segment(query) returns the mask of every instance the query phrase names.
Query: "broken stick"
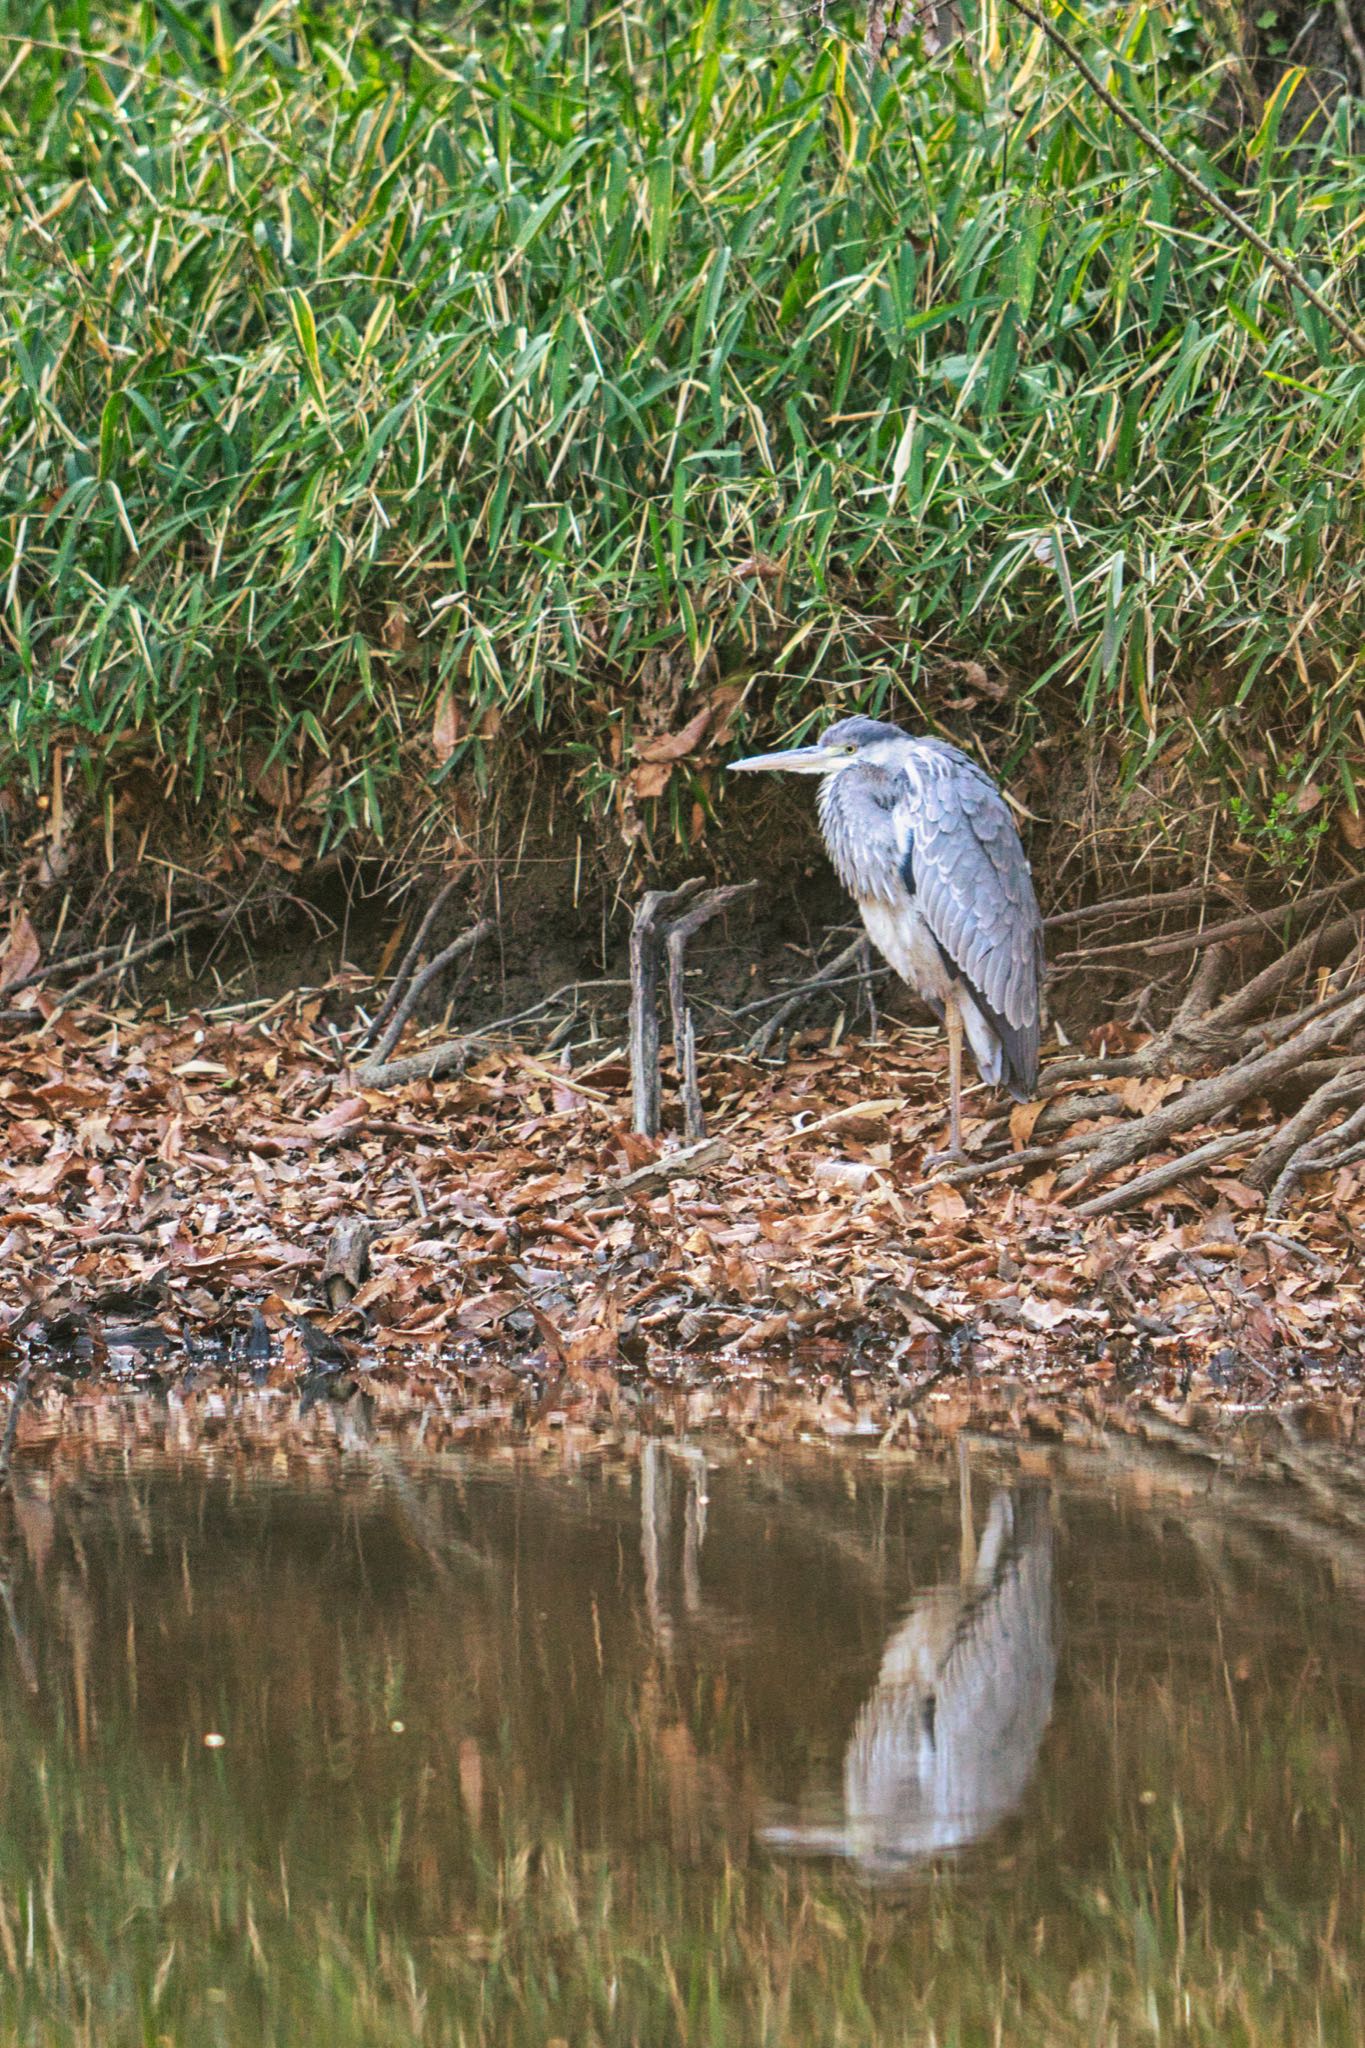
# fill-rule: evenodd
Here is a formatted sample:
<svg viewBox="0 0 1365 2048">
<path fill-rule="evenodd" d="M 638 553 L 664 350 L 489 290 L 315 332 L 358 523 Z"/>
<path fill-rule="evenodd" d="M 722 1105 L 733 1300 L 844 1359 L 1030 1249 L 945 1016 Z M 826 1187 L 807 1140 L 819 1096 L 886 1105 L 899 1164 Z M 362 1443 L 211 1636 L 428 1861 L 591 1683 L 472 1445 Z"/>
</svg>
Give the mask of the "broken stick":
<svg viewBox="0 0 1365 2048">
<path fill-rule="evenodd" d="M 691 937 L 737 898 L 758 886 L 754 881 L 712 889 L 667 928 L 666 948 L 668 963 L 668 986 L 676 1061 L 683 1105 L 685 1135 L 690 1144 L 706 1136 L 697 1075 L 695 1032 L 692 1016 L 685 995 L 685 951 Z"/>
<path fill-rule="evenodd" d="M 703 886 L 702 878 L 693 878 L 672 891 L 647 891 L 634 913 L 630 943 L 630 968 L 629 1053 L 632 1089 L 632 1129 L 637 1134 L 653 1138 L 659 1134 L 661 1115 L 660 1030 L 657 1003 L 657 990 L 661 956 L 660 920 L 692 900 Z"/>
</svg>

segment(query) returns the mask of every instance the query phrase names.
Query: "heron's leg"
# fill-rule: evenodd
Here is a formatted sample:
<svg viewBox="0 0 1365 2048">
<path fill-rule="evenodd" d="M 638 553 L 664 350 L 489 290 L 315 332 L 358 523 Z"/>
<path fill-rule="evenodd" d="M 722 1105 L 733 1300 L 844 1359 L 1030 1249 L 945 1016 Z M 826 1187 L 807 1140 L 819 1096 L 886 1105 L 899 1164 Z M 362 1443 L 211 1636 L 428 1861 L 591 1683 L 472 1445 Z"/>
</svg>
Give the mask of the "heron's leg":
<svg viewBox="0 0 1365 2048">
<path fill-rule="evenodd" d="M 974 1579 L 977 1560 L 977 1545 L 972 1504 L 971 1479 L 968 1449 L 964 1440 L 958 1436 L 958 1465 L 960 1530 L 960 1580 L 963 1587 L 969 1586 Z"/>
<path fill-rule="evenodd" d="M 945 1023 L 948 1037 L 949 1059 L 950 1123 L 949 1154 L 955 1156 L 961 1154 L 961 1095 L 963 1024 L 957 991 L 955 986 L 948 991 L 945 1003 Z"/>
</svg>

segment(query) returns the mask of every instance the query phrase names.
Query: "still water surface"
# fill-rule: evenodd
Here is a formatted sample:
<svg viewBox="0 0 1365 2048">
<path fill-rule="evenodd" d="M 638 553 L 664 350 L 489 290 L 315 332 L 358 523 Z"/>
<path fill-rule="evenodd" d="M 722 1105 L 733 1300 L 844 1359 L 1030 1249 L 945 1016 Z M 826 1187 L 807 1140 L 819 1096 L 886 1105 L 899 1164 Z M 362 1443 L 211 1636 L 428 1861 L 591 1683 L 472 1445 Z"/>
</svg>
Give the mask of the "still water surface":
<svg viewBox="0 0 1365 2048">
<path fill-rule="evenodd" d="M 1208 1480 L 1032 1455 L 1028 1471 L 994 1448 L 907 1463 L 858 1454 L 758 1455 L 657 1444 L 580 1460 L 381 1452 L 302 1459 L 148 1451 L 20 1472 L 0 1529 L 0 2043 L 449 2044 L 1347 2042 L 1365 2040 L 1360 1855 L 1365 1812 L 1365 1550 L 1349 1528 L 1310 1526 Z"/>
</svg>

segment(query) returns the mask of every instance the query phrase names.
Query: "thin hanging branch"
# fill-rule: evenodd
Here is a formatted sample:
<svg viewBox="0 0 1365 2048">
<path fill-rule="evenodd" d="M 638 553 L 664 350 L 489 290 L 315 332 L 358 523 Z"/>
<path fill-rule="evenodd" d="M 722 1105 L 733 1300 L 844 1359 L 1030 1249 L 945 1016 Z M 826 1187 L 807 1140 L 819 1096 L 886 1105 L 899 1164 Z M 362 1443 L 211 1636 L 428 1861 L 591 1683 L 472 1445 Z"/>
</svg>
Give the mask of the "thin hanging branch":
<svg viewBox="0 0 1365 2048">
<path fill-rule="evenodd" d="M 1145 144 L 1148 149 L 1212 210 L 1225 220 L 1243 240 L 1256 249 L 1288 286 L 1302 294 L 1322 315 L 1349 346 L 1358 359 L 1365 363 L 1365 335 L 1312 286 L 1305 275 L 1169 149 L 1148 125 L 1129 110 L 1101 80 L 1074 42 L 1029 0 L 1008 0 L 1009 5 L 1033 23 L 1067 58 L 1106 107 Z"/>
</svg>

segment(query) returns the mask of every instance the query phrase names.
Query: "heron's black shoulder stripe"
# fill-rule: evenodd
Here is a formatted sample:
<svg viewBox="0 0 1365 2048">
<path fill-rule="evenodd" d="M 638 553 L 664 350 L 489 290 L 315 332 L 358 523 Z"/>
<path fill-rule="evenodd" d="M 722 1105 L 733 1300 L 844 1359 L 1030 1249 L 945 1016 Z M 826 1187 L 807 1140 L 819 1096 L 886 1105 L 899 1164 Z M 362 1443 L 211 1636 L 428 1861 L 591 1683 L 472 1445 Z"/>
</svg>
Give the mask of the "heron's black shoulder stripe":
<svg viewBox="0 0 1365 2048">
<path fill-rule="evenodd" d="M 913 839 L 911 837 L 901 864 L 901 877 L 909 898 L 912 902 L 916 895 L 916 882 L 914 868 L 914 848 Z"/>
</svg>

